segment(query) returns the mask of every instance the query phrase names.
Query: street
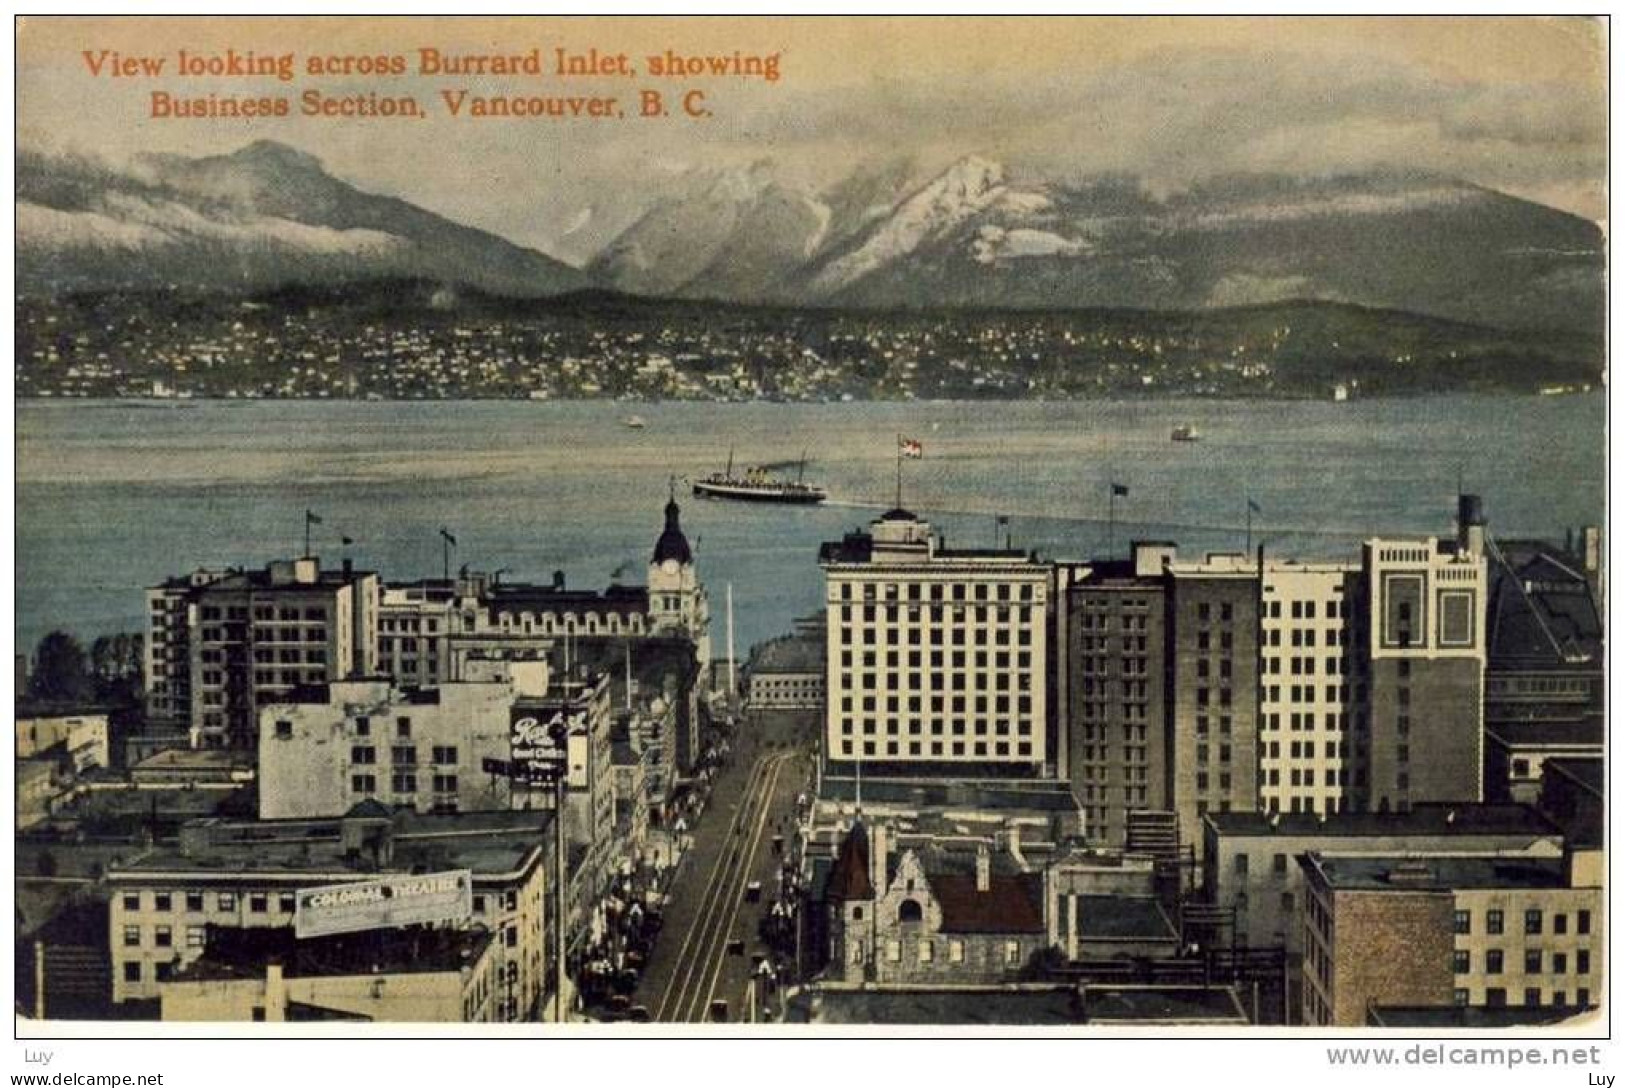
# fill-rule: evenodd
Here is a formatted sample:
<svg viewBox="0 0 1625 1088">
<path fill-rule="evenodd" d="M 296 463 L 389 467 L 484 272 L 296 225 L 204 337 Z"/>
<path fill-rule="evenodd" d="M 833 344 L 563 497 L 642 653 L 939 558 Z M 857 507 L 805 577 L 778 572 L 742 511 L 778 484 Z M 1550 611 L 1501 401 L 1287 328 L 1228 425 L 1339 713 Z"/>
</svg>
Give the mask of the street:
<svg viewBox="0 0 1625 1088">
<path fill-rule="evenodd" d="M 743 1019 L 743 996 L 758 958 L 769 951 L 758 936 L 760 922 L 780 891 L 780 870 L 793 841 L 796 796 L 808 788 L 812 767 L 811 749 L 805 741 L 810 712 L 747 712 L 734 738 L 732 756 L 716 778 L 709 806 L 694 830 L 694 844 L 686 856 L 670 890 L 663 929 L 641 981 L 638 998 L 660 1022 L 703 1022 L 715 1019 Z M 747 903 L 747 891 L 754 882 L 760 886 L 760 896 Z M 711 1013 L 714 1002 L 727 1002 L 727 1013 Z"/>
</svg>

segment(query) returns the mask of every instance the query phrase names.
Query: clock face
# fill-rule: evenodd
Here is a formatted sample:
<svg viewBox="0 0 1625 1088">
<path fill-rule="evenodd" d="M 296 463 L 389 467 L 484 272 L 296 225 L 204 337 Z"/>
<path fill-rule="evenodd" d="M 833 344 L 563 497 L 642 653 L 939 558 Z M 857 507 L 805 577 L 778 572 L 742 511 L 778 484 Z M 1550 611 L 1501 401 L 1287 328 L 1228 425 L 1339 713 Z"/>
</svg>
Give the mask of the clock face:
<svg viewBox="0 0 1625 1088">
<path fill-rule="evenodd" d="M 679 570 L 679 565 L 675 559 L 668 558 L 662 562 L 662 570 L 667 573 L 675 573 Z"/>
</svg>

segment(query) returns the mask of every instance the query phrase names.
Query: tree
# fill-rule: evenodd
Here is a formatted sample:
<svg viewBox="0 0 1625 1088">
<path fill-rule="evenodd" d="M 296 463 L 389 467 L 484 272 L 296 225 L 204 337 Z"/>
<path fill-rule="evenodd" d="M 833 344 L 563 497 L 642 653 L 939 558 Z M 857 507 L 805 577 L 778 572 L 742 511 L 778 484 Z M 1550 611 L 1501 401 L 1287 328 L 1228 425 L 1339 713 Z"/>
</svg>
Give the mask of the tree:
<svg viewBox="0 0 1625 1088">
<path fill-rule="evenodd" d="M 75 637 L 63 631 L 53 631 L 42 638 L 36 648 L 33 674 L 29 678 L 28 694 L 34 699 L 51 702 L 78 703 L 89 701 L 94 696 L 94 685 L 84 649 Z"/>
<path fill-rule="evenodd" d="M 98 698 L 106 702 L 123 705 L 139 701 L 142 684 L 144 645 L 142 635 L 121 633 L 115 635 L 98 637 L 91 645 L 89 660 Z"/>
</svg>

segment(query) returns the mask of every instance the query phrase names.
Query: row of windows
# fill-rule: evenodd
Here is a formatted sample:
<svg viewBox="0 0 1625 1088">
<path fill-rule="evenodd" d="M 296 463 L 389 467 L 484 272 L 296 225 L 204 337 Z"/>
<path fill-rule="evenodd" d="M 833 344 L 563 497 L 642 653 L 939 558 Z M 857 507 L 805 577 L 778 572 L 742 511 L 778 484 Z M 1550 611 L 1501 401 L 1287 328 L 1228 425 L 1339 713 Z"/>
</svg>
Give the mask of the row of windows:
<svg viewBox="0 0 1625 1088">
<path fill-rule="evenodd" d="M 351 792 L 360 795 L 373 795 L 378 792 L 376 775 L 370 774 L 352 774 L 351 779 Z M 449 774 L 433 774 L 431 778 L 433 792 L 437 794 L 455 794 L 458 789 L 458 776 Z M 392 784 L 395 793 L 402 794 L 416 793 L 417 775 L 404 773 L 392 775 Z"/>
<path fill-rule="evenodd" d="M 840 581 L 839 600 L 846 601 L 860 599 L 867 602 L 879 600 L 940 601 L 947 599 L 985 601 L 990 600 L 1031 602 L 1034 598 L 1034 586 L 1030 582 L 1013 586 L 1009 582 L 992 583 L 980 582 L 968 585 L 962 582 L 948 583 L 937 581 L 927 583 L 917 582 L 876 584 L 871 582 L 863 583 L 861 593 L 854 592 L 854 582 Z"/>
<path fill-rule="evenodd" d="M 948 755 L 956 757 L 972 756 L 979 757 L 1029 757 L 1033 755 L 1031 742 L 1021 741 L 1013 744 L 1004 741 L 990 742 L 977 741 L 967 746 L 966 742 L 948 742 L 936 741 L 926 742 L 912 741 L 907 743 L 906 754 L 915 757 L 927 755 L 937 757 Z M 867 758 L 881 755 L 896 756 L 905 754 L 902 742 L 885 741 L 883 753 L 879 742 L 865 740 L 862 744 L 861 754 Z M 849 757 L 858 754 L 854 740 L 842 740 L 840 753 Z"/>
<path fill-rule="evenodd" d="M 1148 698 L 1149 686 L 1147 680 L 1136 680 L 1125 679 L 1120 682 L 1122 698 L 1130 700 L 1144 700 Z M 1083 696 L 1090 697 L 1110 695 L 1110 681 L 1085 678 L 1079 682 L 1079 691 Z"/>
<path fill-rule="evenodd" d="M 1485 1005 L 1492 1008 L 1505 1007 L 1507 1003 L 1507 992 L 1505 988 L 1491 987 L 1485 990 Z M 1525 1006 L 1533 1007 L 1543 1005 L 1541 987 L 1526 987 L 1523 992 Z M 1591 994 L 1588 988 L 1582 987 L 1575 990 L 1575 1001 L 1578 1006 L 1583 1008 L 1591 1006 Z M 1566 991 L 1554 990 L 1548 1004 L 1553 1007 L 1563 1008 L 1568 1006 L 1568 997 Z M 1456 988 L 1454 992 L 1454 1003 L 1458 1006 L 1467 1006 L 1470 1002 L 1470 991 L 1465 988 Z"/>
<path fill-rule="evenodd" d="M 418 748 L 414 745 L 396 745 L 391 748 L 391 762 L 398 765 L 416 765 Z M 353 745 L 350 754 L 352 764 L 363 765 L 371 765 L 377 763 L 377 748 L 371 745 Z M 458 760 L 458 748 L 454 746 L 434 745 L 431 749 L 431 762 L 435 764 L 456 764 Z M 291 722 L 278 721 L 277 726 L 279 736 L 283 726 L 287 725 L 291 733 Z"/>
<path fill-rule="evenodd" d="M 409 739 L 412 734 L 412 722 L 410 716 L 400 715 L 395 718 L 395 735 L 397 739 Z M 368 716 L 356 716 L 353 720 L 353 728 L 355 735 L 364 737 L 372 735 L 372 719 Z"/>
<path fill-rule="evenodd" d="M 1109 703 L 1096 701 L 1078 703 L 1080 714 L 1085 723 L 1084 729 L 1090 728 L 1089 721 L 1097 722 L 1110 718 Z M 1149 719 L 1149 703 L 1126 702 L 1120 705 L 1120 715 L 1124 720 L 1144 721 Z"/>
<path fill-rule="evenodd" d="M 894 720 L 880 722 L 872 718 L 842 718 L 840 730 L 844 736 L 860 732 L 867 735 L 883 733 L 894 737 L 905 732 L 912 736 L 924 733 L 933 736 L 951 735 L 962 736 L 969 732 L 979 736 L 992 732 L 1002 736 L 1014 732 L 1022 736 L 1031 735 L 1033 724 L 1029 721 L 1010 722 L 1001 720 L 990 723 L 983 719 L 969 724 L 963 719 L 931 723 L 929 729 L 918 720 L 911 720 L 905 724 Z"/>
<path fill-rule="evenodd" d="M 886 673 L 883 680 L 879 673 L 838 673 L 838 681 L 843 688 L 856 691 L 941 690 L 1007 691 L 1012 689 L 1026 691 L 1031 690 L 1033 678 L 1029 672 L 1016 673 L 1002 672 L 956 672 L 945 675 L 941 673 Z"/>
<path fill-rule="evenodd" d="M 973 666 L 983 670 L 991 665 L 1000 669 L 1010 668 L 1012 661 L 1017 668 L 1025 669 L 1031 667 L 1032 659 L 1030 651 L 1019 651 L 1013 655 L 1007 650 L 997 651 L 990 656 L 986 650 L 978 650 L 972 655 L 963 650 L 953 651 L 950 655 L 941 650 L 932 650 L 928 663 L 934 668 L 950 667 L 961 669 Z M 887 668 L 898 669 L 906 662 L 909 668 L 918 669 L 925 665 L 926 659 L 921 650 L 910 650 L 905 658 L 900 650 L 893 649 L 886 652 L 884 661 Z M 842 669 L 852 669 L 855 660 L 860 660 L 865 669 L 878 668 L 880 658 L 876 650 L 865 650 L 860 657 L 851 650 L 842 650 L 839 658 Z"/>
<path fill-rule="evenodd" d="M 565 614 L 561 620 L 553 613 L 542 614 L 539 619 L 530 613 L 515 614 L 503 612 L 496 617 L 498 626 L 503 632 L 536 633 L 550 634 L 560 630 L 591 634 L 603 631 L 618 633 L 623 631 L 640 632 L 644 629 L 644 616 L 636 612 L 626 616 L 613 612 L 601 619 L 596 613 L 587 613 L 583 619 L 572 613 Z M 666 610 L 675 611 L 679 606 L 679 599 L 673 595 L 662 598 Z"/>
<path fill-rule="evenodd" d="M 151 911 L 158 913 L 175 912 L 179 903 L 185 913 L 201 913 L 208 909 L 208 895 L 203 892 L 152 892 L 151 897 Z M 282 913 L 292 913 L 295 908 L 295 894 L 291 892 L 276 893 L 274 901 L 270 892 L 250 892 L 244 898 L 250 913 L 268 913 L 273 900 Z M 214 895 L 214 909 L 225 912 L 235 912 L 238 908 L 239 895 L 234 892 L 219 892 Z M 125 912 L 138 912 L 142 910 L 145 893 L 138 891 L 121 893 L 121 906 Z"/>
<path fill-rule="evenodd" d="M 1312 732 L 1316 730 L 1317 716 L 1312 712 L 1292 712 L 1287 719 L 1291 732 Z M 1319 717 L 1325 731 L 1339 733 L 1345 730 L 1350 716 L 1342 712 L 1325 712 Z M 1279 712 L 1271 712 L 1263 716 L 1264 732 L 1277 731 L 1281 730 L 1282 716 Z"/>
<path fill-rule="evenodd" d="M 1318 643 L 1329 648 L 1333 648 L 1351 644 L 1351 640 L 1347 639 L 1345 629 L 1341 627 L 1329 627 L 1318 635 L 1316 630 L 1311 628 L 1290 628 L 1287 643 L 1294 648 L 1315 648 Z M 1282 629 L 1272 628 L 1264 631 L 1261 643 L 1264 647 L 1278 648 L 1283 646 Z"/>
<path fill-rule="evenodd" d="M 1523 931 L 1526 935 L 1538 935 L 1543 933 L 1547 919 L 1545 912 L 1539 908 L 1530 908 L 1524 912 Z M 1493 936 L 1505 932 L 1505 915 L 1501 909 L 1487 909 L 1484 918 L 1484 932 Z M 1474 932 L 1473 913 L 1469 910 L 1457 910 L 1454 914 L 1454 933 L 1468 936 Z M 1592 915 L 1590 910 L 1578 910 L 1574 920 L 1574 932 L 1584 935 L 1591 932 Z M 1567 912 L 1556 912 L 1551 915 L 1551 933 L 1561 935 L 1568 933 L 1570 920 Z"/>
<path fill-rule="evenodd" d="M 328 612 L 322 607 L 309 607 L 305 608 L 287 607 L 256 606 L 253 610 L 253 617 L 256 621 L 303 622 L 325 622 Z M 241 606 L 230 606 L 224 609 L 218 606 L 206 605 L 201 610 L 202 620 L 207 621 L 239 621 L 248 619 L 248 610 Z"/>
<path fill-rule="evenodd" d="M 1126 677 L 1150 675 L 1149 662 L 1145 657 L 1131 656 L 1116 658 L 1096 656 L 1087 656 L 1079 659 L 1079 675 L 1084 678 L 1099 677 L 1110 677 L 1112 673 L 1111 665 L 1115 662 L 1120 663 L 1120 674 Z"/>
<path fill-rule="evenodd" d="M 1548 961 L 1546 953 L 1538 949 L 1528 949 L 1524 951 L 1523 970 L 1525 974 L 1541 974 L 1549 972 L 1556 975 L 1568 974 L 1569 956 L 1564 952 L 1552 952 Z M 1483 969 L 1485 974 L 1504 974 L 1505 960 L 1504 951 L 1499 949 L 1489 949 L 1484 952 Z M 1453 970 L 1455 974 L 1470 974 L 1473 970 L 1471 950 L 1458 949 L 1453 952 Z M 1581 949 L 1574 952 L 1574 968 L 1576 974 L 1585 975 L 1591 973 L 1591 958 L 1589 950 Z"/>
<path fill-rule="evenodd" d="M 405 633 L 410 634 L 416 634 L 420 632 L 430 635 L 438 633 L 438 620 L 431 618 L 421 620 L 410 618 L 394 619 L 382 616 L 379 621 L 379 630 L 381 634 Z"/>
<path fill-rule="evenodd" d="M 931 939 L 911 943 L 915 950 L 914 962 L 923 964 L 936 962 L 936 943 Z M 948 939 L 948 963 L 961 965 L 965 960 L 965 947 L 962 939 Z M 1011 967 L 1020 963 L 1020 941 L 1005 941 L 1002 950 L 1004 964 Z M 895 939 L 886 941 L 885 951 L 887 962 L 899 963 L 903 960 L 904 942 Z M 859 946 L 856 962 L 861 962 L 861 946 Z"/>
<path fill-rule="evenodd" d="M 843 625 L 837 628 L 837 642 L 843 645 L 864 645 L 879 644 L 919 646 L 928 643 L 933 646 L 996 645 L 1003 646 L 1011 644 L 1011 631 L 1004 627 L 991 628 L 985 625 L 949 627 L 939 624 L 928 629 L 917 626 L 905 630 L 897 627 L 857 627 Z M 1032 642 L 1032 625 L 1021 625 L 1014 630 L 1014 644 L 1020 646 L 1030 646 Z"/>
<path fill-rule="evenodd" d="M 1097 763 L 1109 761 L 1111 757 L 1111 747 L 1104 745 L 1085 745 L 1082 750 L 1082 761 L 1086 763 Z M 1143 764 L 1148 762 L 1148 747 L 1141 745 L 1122 745 L 1122 762 L 1132 764 Z"/>
<path fill-rule="evenodd" d="M 1127 766 L 1118 768 L 1121 773 L 1116 777 L 1125 783 L 1143 783 L 1148 781 L 1148 768 L 1144 766 Z M 1081 787 L 1084 801 L 1092 801 L 1098 799 L 1102 800 L 1106 799 L 1107 786 L 1103 784 L 1086 784 Z M 1099 770 L 1095 768 L 1086 768 L 1086 771 Z"/>
<path fill-rule="evenodd" d="M 1272 703 L 1281 703 L 1283 690 L 1288 690 L 1291 703 L 1313 702 L 1316 698 L 1316 685 L 1291 685 L 1285 689 L 1280 685 L 1269 685 L 1265 690 L 1266 701 Z M 1350 689 L 1348 685 L 1326 685 L 1323 690 L 1324 701 L 1342 704 L 1351 702 Z M 1357 704 L 1365 701 L 1366 690 L 1362 684 L 1353 687 L 1352 702 Z"/>
<path fill-rule="evenodd" d="M 1292 619 L 1309 620 L 1316 619 L 1319 606 L 1324 605 L 1323 615 L 1326 619 L 1339 619 L 1341 602 L 1333 598 L 1319 602 L 1312 599 L 1290 601 L 1290 615 Z M 1280 619 L 1283 615 L 1283 601 L 1273 600 L 1267 603 L 1265 611 L 1267 618 Z M 1267 594 L 1273 592 L 1273 587 L 1265 586 L 1263 591 Z M 1333 591 L 1341 594 L 1342 590 L 1338 587 Z"/>
<path fill-rule="evenodd" d="M 1266 675 L 1281 675 L 1288 671 L 1293 676 L 1315 676 L 1319 670 L 1316 662 L 1323 661 L 1325 675 L 1333 676 L 1341 674 L 1341 659 L 1334 657 L 1321 659 L 1310 656 L 1294 656 L 1287 658 L 1272 656 L 1264 659 L 1263 670 Z"/>
<path fill-rule="evenodd" d="M 905 621 L 912 627 L 927 621 L 933 624 L 951 626 L 977 626 L 999 630 L 1035 624 L 1041 619 L 1038 609 L 1000 605 L 879 605 L 866 604 L 860 607 L 842 605 L 836 615 L 842 624 L 858 623 L 869 629 L 876 629 L 879 624 L 896 625 Z"/>
<path fill-rule="evenodd" d="M 941 716 L 946 706 L 951 713 L 965 713 L 969 707 L 978 713 L 987 713 L 990 705 L 988 695 L 978 694 L 973 697 L 958 695 L 947 697 L 932 694 L 929 703 L 931 713 Z M 884 704 L 886 712 L 894 715 L 904 711 L 920 713 L 925 701 L 918 695 L 901 696 L 888 695 Z M 874 695 L 862 695 L 854 705 L 854 696 L 842 695 L 840 705 L 842 712 L 851 713 L 856 707 L 869 714 L 878 713 L 881 701 Z M 1012 704 L 1010 695 L 1000 694 L 992 697 L 991 706 L 996 713 L 1008 713 Z M 1032 711 L 1031 695 L 1022 694 L 1016 697 L 1014 705 L 1018 713 L 1025 715 Z"/>
<path fill-rule="evenodd" d="M 1113 619 L 1119 620 L 1117 627 L 1126 632 L 1142 632 L 1148 630 L 1148 615 L 1123 615 L 1117 618 L 1107 613 L 1091 612 L 1081 615 L 1078 619 L 1078 627 L 1083 630 L 1102 631 L 1113 629 Z"/>
</svg>

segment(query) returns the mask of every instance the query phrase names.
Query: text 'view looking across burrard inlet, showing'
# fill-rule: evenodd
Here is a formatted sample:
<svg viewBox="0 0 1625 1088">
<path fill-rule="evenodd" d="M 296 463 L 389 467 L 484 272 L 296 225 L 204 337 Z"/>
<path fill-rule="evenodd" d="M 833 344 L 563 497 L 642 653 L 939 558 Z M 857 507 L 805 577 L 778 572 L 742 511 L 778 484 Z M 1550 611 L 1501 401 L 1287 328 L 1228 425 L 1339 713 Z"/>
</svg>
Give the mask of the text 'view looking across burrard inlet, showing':
<svg viewBox="0 0 1625 1088">
<path fill-rule="evenodd" d="M 1285 18 L 888 20 L 911 48 L 884 49 L 862 19 L 299 19 L 31 19 L 19 31 L 15 348 L 16 1020 L 19 1035 L 253 1023 L 299 1032 L 659 1033 L 836 1033 L 881 1027 L 1239 1035 L 1606 1031 L 1606 28 L 1586 19 L 1424 19 L 1393 25 Z"/>
</svg>

